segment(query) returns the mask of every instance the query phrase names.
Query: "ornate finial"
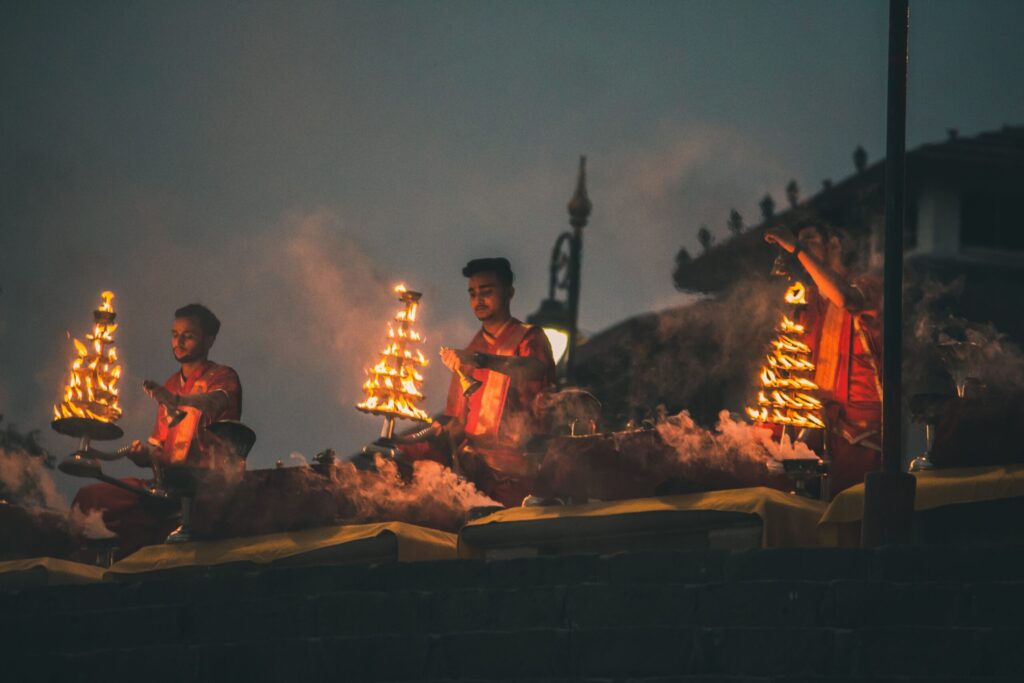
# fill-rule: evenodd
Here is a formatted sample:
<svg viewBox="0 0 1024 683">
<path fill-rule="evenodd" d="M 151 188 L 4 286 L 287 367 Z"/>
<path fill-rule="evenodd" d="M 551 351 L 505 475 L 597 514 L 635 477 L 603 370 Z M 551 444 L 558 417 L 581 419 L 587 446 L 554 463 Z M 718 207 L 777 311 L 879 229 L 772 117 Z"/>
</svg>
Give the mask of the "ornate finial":
<svg viewBox="0 0 1024 683">
<path fill-rule="evenodd" d="M 577 186 L 574 194 L 568 205 L 568 211 L 570 215 L 570 224 L 575 228 L 581 228 L 586 225 L 592 208 L 592 204 L 588 197 L 586 187 L 586 171 L 585 167 L 586 159 L 586 155 L 580 157 L 578 180 Z"/>
</svg>

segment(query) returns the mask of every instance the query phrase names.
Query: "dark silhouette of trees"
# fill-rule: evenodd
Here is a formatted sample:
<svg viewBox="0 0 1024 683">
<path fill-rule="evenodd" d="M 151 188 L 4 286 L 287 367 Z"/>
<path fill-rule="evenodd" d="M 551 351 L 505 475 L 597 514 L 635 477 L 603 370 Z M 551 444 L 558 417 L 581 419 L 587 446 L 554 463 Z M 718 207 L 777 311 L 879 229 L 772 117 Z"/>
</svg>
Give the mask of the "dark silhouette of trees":
<svg viewBox="0 0 1024 683">
<path fill-rule="evenodd" d="M 868 158 L 866 150 L 860 145 L 858 145 L 853 154 L 853 159 L 856 170 L 858 173 L 863 172 L 867 165 Z"/>
<path fill-rule="evenodd" d="M 707 252 L 714 243 L 714 237 L 706 225 L 702 225 L 698 231 L 697 236 L 698 241 L 701 246 L 703 251 Z"/>
<path fill-rule="evenodd" d="M 727 222 L 727 226 L 730 232 L 734 235 L 739 235 L 743 229 L 743 219 L 740 213 L 734 208 L 730 212 L 729 218 Z"/>
<path fill-rule="evenodd" d="M 785 189 L 786 195 L 790 208 L 795 208 L 799 202 L 799 188 L 795 179 L 792 179 L 787 185 Z"/>
</svg>

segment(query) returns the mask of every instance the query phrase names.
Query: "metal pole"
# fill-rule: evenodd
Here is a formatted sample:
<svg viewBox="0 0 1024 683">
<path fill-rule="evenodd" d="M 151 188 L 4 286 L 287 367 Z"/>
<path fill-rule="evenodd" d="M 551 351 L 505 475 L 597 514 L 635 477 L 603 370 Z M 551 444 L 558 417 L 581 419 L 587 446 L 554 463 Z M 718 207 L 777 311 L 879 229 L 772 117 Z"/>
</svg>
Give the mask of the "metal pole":
<svg viewBox="0 0 1024 683">
<path fill-rule="evenodd" d="M 902 449 L 901 375 L 902 359 L 903 247 L 905 207 L 905 138 L 908 26 L 908 0 L 890 0 L 887 138 L 885 189 L 885 243 L 883 336 L 884 340 L 883 377 L 883 442 L 882 465 L 884 471 L 891 472 L 901 471 Z"/>
<path fill-rule="evenodd" d="M 916 478 L 902 470 L 902 334 L 903 244 L 905 177 L 905 136 L 909 14 L 909 0 L 889 0 L 889 28 L 886 171 L 885 184 L 886 221 L 885 226 L 884 305 L 883 332 L 882 471 L 867 474 L 865 481 L 862 544 L 866 546 L 909 542 L 911 537 Z"/>
<path fill-rule="evenodd" d="M 578 322 L 581 279 L 582 241 L 582 229 L 587 224 L 592 205 L 587 195 L 585 170 L 586 156 L 580 156 L 577 188 L 567 207 L 570 215 L 570 225 L 574 228 L 570 244 L 569 280 L 568 285 L 568 305 L 569 325 L 566 364 L 566 378 L 568 383 L 572 384 L 575 356 L 575 348 L 578 341 Z"/>
</svg>

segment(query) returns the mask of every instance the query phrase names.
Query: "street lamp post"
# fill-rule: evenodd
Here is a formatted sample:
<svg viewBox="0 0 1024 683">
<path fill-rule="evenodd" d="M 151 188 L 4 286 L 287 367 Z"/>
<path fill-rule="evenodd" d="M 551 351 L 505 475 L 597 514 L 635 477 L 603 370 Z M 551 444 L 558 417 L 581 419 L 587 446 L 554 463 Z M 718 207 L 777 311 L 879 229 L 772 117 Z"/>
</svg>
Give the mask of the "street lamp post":
<svg viewBox="0 0 1024 683">
<path fill-rule="evenodd" d="M 586 191 L 586 157 L 581 155 L 576 190 L 567 207 L 572 231 L 565 231 L 558 236 L 551 254 L 549 269 L 549 286 L 548 297 L 542 302 L 538 311 L 528 317 L 527 322 L 541 326 L 552 345 L 556 363 L 564 368 L 566 382 L 571 383 L 575 358 L 575 349 L 579 341 L 578 322 L 581 276 L 582 240 L 582 230 L 587 224 L 592 207 Z M 567 300 L 557 299 L 557 290 L 567 290 Z M 560 362 L 564 353 L 564 367 Z"/>
</svg>

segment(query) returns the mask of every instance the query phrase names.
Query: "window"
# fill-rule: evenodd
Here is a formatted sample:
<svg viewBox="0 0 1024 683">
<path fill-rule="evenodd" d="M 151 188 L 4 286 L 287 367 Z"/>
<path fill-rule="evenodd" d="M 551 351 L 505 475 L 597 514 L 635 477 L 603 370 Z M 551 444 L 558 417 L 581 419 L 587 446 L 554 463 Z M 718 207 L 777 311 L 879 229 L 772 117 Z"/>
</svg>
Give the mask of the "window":
<svg viewBox="0 0 1024 683">
<path fill-rule="evenodd" d="M 961 195 L 960 243 L 962 247 L 993 249 L 1012 251 L 1024 251 L 1024 230 L 1019 218 L 1014 213 L 1010 195 L 980 192 L 972 192 Z"/>
</svg>

